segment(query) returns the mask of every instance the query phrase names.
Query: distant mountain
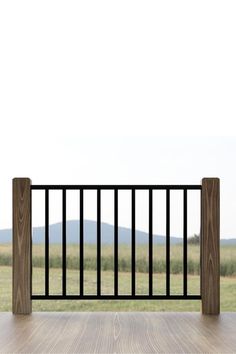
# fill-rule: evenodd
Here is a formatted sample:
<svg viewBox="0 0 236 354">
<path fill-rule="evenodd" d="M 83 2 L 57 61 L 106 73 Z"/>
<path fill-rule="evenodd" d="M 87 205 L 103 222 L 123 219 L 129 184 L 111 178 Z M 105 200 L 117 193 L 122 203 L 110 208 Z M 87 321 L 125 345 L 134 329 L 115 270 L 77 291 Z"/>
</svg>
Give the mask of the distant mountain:
<svg viewBox="0 0 236 354">
<path fill-rule="evenodd" d="M 97 225 L 96 221 L 84 220 L 84 242 L 90 244 L 96 243 L 97 233 Z M 67 243 L 79 243 L 79 230 L 80 222 L 76 220 L 67 221 Z M 101 235 L 102 243 L 107 244 L 113 244 L 114 238 L 114 226 L 106 223 L 101 223 Z M 55 244 L 61 242 L 62 234 L 62 223 L 56 223 L 49 226 L 49 232 L 50 242 Z M 118 232 L 119 244 L 130 244 L 131 240 L 131 229 L 123 227 L 119 227 Z M 45 232 L 44 227 L 34 227 L 33 230 L 33 243 L 38 244 L 44 242 L 45 236 Z M 4 230 L 0 230 L 0 243 L 7 243 L 11 242 L 12 238 L 12 229 L 6 229 Z M 136 244 L 144 244 L 148 242 L 149 234 L 136 229 Z M 166 240 L 166 237 L 161 235 L 153 235 L 153 244 L 165 244 Z M 236 245 L 236 239 L 221 239 L 221 245 Z M 182 238 L 178 237 L 171 236 L 171 244 L 178 244 L 182 243 Z"/>
<path fill-rule="evenodd" d="M 221 246 L 225 245 L 229 245 L 227 246 L 232 245 L 236 245 L 236 239 L 234 238 L 230 239 L 221 239 L 220 242 Z"/>
<path fill-rule="evenodd" d="M 84 242 L 90 244 L 96 243 L 97 235 L 97 225 L 96 221 L 84 220 Z M 79 243 L 79 234 L 80 222 L 76 220 L 67 221 L 67 243 Z M 112 244 L 114 240 L 114 226 L 106 223 L 101 223 L 101 238 L 103 243 L 108 244 Z M 49 232 L 50 242 L 55 244 L 61 242 L 62 236 L 62 223 L 56 223 L 49 226 Z M 124 244 L 130 244 L 131 240 L 131 229 L 123 227 L 118 227 L 118 233 L 119 243 Z M 45 231 L 44 227 L 33 227 L 33 233 L 32 237 L 35 244 L 43 243 L 45 238 Z M 6 229 L 4 230 L 0 230 L 0 243 L 7 243 L 11 242 L 12 238 L 12 229 Z M 136 230 L 136 244 L 142 244 L 148 242 L 148 233 Z M 165 236 L 157 235 L 153 235 L 153 242 L 159 244 L 165 244 Z M 172 244 L 181 243 L 183 239 L 176 237 L 171 237 Z"/>
</svg>

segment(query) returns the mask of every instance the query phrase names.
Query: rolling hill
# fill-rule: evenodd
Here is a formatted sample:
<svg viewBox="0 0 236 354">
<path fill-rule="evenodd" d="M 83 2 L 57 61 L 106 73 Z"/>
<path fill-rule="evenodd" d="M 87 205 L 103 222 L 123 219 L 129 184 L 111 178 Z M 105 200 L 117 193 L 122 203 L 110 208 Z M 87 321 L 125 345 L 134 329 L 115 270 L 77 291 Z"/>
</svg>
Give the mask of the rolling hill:
<svg viewBox="0 0 236 354">
<path fill-rule="evenodd" d="M 90 244 L 96 243 L 97 231 L 97 225 L 96 221 L 88 220 L 84 220 L 84 242 Z M 67 243 L 79 243 L 79 228 L 80 222 L 77 220 L 71 220 L 67 222 Z M 101 223 L 101 236 L 103 244 L 112 244 L 114 240 L 114 230 L 113 225 L 105 223 Z M 50 242 L 55 244 L 61 242 L 62 234 L 62 223 L 55 223 L 50 226 L 49 232 Z M 131 229 L 123 227 L 119 227 L 118 232 L 119 244 L 130 244 L 131 240 Z M 35 244 L 44 243 L 45 232 L 44 227 L 34 227 L 33 230 L 33 241 Z M 0 231 L 0 243 L 10 243 L 12 239 L 12 229 L 5 229 Z M 148 234 L 142 231 L 136 230 L 136 244 L 144 244 L 148 242 Z M 166 240 L 166 237 L 162 235 L 153 235 L 153 244 L 165 244 Z M 221 245 L 236 245 L 236 239 L 221 239 Z M 177 244 L 182 243 L 182 238 L 180 237 L 171 236 L 171 244 Z"/>
</svg>

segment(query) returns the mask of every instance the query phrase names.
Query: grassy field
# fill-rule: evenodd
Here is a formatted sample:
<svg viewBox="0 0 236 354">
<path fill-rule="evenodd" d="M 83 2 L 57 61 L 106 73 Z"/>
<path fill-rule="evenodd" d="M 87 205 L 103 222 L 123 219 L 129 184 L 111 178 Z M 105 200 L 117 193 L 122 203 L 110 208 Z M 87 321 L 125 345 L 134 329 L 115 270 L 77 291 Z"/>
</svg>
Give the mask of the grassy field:
<svg viewBox="0 0 236 354">
<path fill-rule="evenodd" d="M 236 246 L 223 246 L 221 249 L 221 276 L 236 276 Z M 171 247 L 171 272 L 174 274 L 180 274 L 183 270 L 183 247 L 180 245 L 175 245 Z M 193 245 L 188 245 L 188 273 L 194 275 L 199 274 L 199 261 L 200 257 L 199 246 Z M 142 273 L 148 272 L 148 247 L 144 245 L 136 245 L 136 271 Z M 153 268 L 155 272 L 165 273 L 166 266 L 165 259 L 165 246 L 159 245 L 154 245 L 153 250 L 154 259 L 153 260 Z M 124 272 L 130 272 L 131 265 L 130 250 L 130 245 L 121 245 L 119 248 L 119 271 Z M 86 270 L 96 270 L 96 245 L 90 245 L 86 244 L 84 248 L 84 266 Z M 110 245 L 102 245 L 102 255 L 101 266 L 102 270 L 111 271 L 114 269 L 113 247 Z M 68 244 L 67 249 L 67 267 L 70 269 L 79 269 L 79 245 Z M 62 263 L 61 250 L 61 245 L 50 245 L 50 266 L 53 268 L 60 268 Z M 33 245 L 33 266 L 38 267 L 44 267 L 44 245 Z M 6 265 L 11 265 L 11 245 L 0 245 L 0 266 Z"/>
<path fill-rule="evenodd" d="M 109 300 L 69 301 L 33 301 L 33 311 L 141 311 L 200 311 L 200 301 L 166 301 L 151 300 L 127 301 Z M 221 247 L 221 311 L 236 311 L 236 247 Z M 12 278 L 11 269 L 11 245 L 0 245 L 0 311 L 11 311 L 11 282 Z M 79 294 L 79 264 L 78 259 L 79 249 L 78 245 L 67 245 L 67 288 L 68 294 Z M 136 294 L 148 294 L 148 246 L 138 246 L 136 248 Z M 101 288 L 102 294 L 113 294 L 114 283 L 113 274 L 113 247 L 109 245 L 103 245 L 102 249 L 101 276 Z M 85 294 L 96 294 L 96 245 L 85 245 L 84 254 L 85 258 L 84 289 Z M 153 282 L 154 294 L 165 294 L 165 246 L 155 245 L 153 250 L 154 258 L 154 269 Z M 61 281 L 62 277 L 61 266 L 61 245 L 50 245 L 50 293 L 60 295 L 62 286 Z M 199 246 L 188 245 L 188 294 L 200 294 L 199 262 Z M 130 247 L 122 244 L 119 248 L 119 294 L 130 294 L 131 289 L 130 260 Z M 182 246 L 171 246 L 171 294 L 182 294 L 183 285 L 182 272 Z M 44 247 L 40 245 L 33 245 L 33 294 L 44 294 Z"/>
<path fill-rule="evenodd" d="M 152 300 L 126 301 L 110 300 L 69 301 L 65 300 L 61 301 L 54 300 L 52 301 L 33 301 L 33 311 L 200 311 L 200 301 L 162 300 Z M 236 277 L 221 277 L 221 311 L 236 311 Z M 12 279 L 11 267 L 2 266 L 0 269 L 1 274 L 0 279 L 0 311 L 11 311 L 11 277 Z M 61 271 L 58 269 L 50 269 L 50 286 L 52 294 L 59 294 L 61 287 Z M 42 268 L 35 268 L 33 271 L 33 292 L 38 294 L 43 293 L 43 285 L 44 273 Z M 78 272 L 75 270 L 68 270 L 68 294 L 76 294 L 79 289 L 79 283 Z M 96 271 L 85 271 L 85 293 L 90 294 L 95 293 L 96 285 Z M 105 271 L 102 274 L 102 293 L 107 294 L 112 293 L 113 289 L 113 272 Z M 130 276 L 129 272 L 119 273 L 119 284 L 120 294 L 130 293 Z M 159 294 L 164 293 L 165 279 L 165 275 L 156 273 L 154 276 L 154 293 Z M 139 294 L 147 293 L 147 274 L 141 273 L 137 273 L 137 285 L 136 292 Z M 176 294 L 181 293 L 182 287 L 182 275 L 172 275 L 171 280 L 171 293 Z M 199 276 L 190 275 L 188 278 L 190 293 L 199 293 Z"/>
</svg>

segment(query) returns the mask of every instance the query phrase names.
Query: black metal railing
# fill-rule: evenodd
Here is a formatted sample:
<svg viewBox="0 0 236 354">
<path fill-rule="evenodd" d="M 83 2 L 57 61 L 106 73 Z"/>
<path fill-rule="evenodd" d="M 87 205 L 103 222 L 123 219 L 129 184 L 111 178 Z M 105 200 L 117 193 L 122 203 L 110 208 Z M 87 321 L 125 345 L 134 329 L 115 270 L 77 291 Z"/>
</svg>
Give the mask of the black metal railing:
<svg viewBox="0 0 236 354">
<path fill-rule="evenodd" d="M 32 300 L 55 299 L 139 299 L 186 299 L 197 300 L 201 299 L 201 295 L 193 295 L 188 294 L 187 258 L 187 225 L 188 217 L 187 212 L 188 190 L 197 190 L 201 191 L 201 185 L 32 185 L 31 190 L 45 190 L 45 295 L 31 294 Z M 66 249 L 67 245 L 66 224 L 66 202 L 67 190 L 80 190 L 80 242 L 79 260 L 80 284 L 80 292 L 76 295 L 71 295 L 67 294 L 67 284 Z M 114 295 L 101 294 L 101 190 L 110 190 L 114 191 Z M 166 193 L 166 294 L 162 295 L 153 294 L 153 190 L 164 190 Z M 170 190 L 183 190 L 183 294 L 178 295 L 170 293 Z M 148 245 L 149 249 L 148 254 L 149 273 L 148 278 L 149 283 L 147 295 L 142 295 L 136 294 L 136 254 L 135 256 L 136 244 L 135 233 L 136 229 L 135 204 L 136 190 L 144 190 L 148 191 L 149 199 L 149 241 Z M 84 294 L 84 190 L 95 190 L 97 193 L 97 293 L 93 295 Z M 59 295 L 50 294 L 49 279 L 49 190 L 62 190 L 62 293 Z M 119 294 L 118 273 L 118 190 L 131 190 L 131 294 L 123 295 Z"/>
</svg>

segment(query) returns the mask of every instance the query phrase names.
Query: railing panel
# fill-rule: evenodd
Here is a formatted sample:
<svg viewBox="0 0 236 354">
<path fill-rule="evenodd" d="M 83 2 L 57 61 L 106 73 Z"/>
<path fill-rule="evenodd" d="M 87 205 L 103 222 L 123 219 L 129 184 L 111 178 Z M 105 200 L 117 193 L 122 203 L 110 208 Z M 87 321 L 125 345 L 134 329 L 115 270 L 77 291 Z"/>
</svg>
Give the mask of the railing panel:
<svg viewBox="0 0 236 354">
<path fill-rule="evenodd" d="M 31 185 L 32 190 L 45 190 L 45 295 L 31 294 L 31 299 L 122 299 L 135 299 L 139 300 L 152 299 L 200 299 L 202 295 L 189 295 L 187 283 L 188 278 L 187 269 L 187 263 L 188 255 L 187 248 L 188 234 L 187 225 L 188 215 L 187 211 L 188 205 L 188 190 L 201 190 L 201 185 L 68 185 Z M 114 293 L 109 295 L 101 293 L 101 211 L 101 190 L 109 190 L 114 191 Z M 62 290 L 61 295 L 50 295 L 49 272 L 49 190 L 61 190 L 62 194 Z M 170 194 L 171 190 L 179 190 L 183 192 L 183 294 L 177 295 L 170 293 L 170 260 L 171 256 L 170 251 L 170 223 L 172 210 L 170 214 Z M 80 287 L 78 294 L 70 295 L 67 292 L 67 239 L 66 228 L 67 218 L 66 214 L 67 206 L 67 190 L 79 190 L 80 221 L 79 260 L 79 269 Z M 84 190 L 94 190 L 97 194 L 96 211 L 97 219 L 96 268 L 97 292 L 92 295 L 84 294 Z M 153 264 L 154 260 L 153 255 L 154 240 L 153 221 L 156 216 L 153 213 L 153 190 L 161 190 L 165 191 L 166 238 L 166 294 L 160 295 L 153 294 Z M 119 217 L 118 213 L 119 199 L 119 190 L 129 190 L 131 193 L 131 207 L 131 294 L 124 295 L 119 295 L 118 269 L 119 227 Z M 148 248 L 147 253 L 148 285 L 147 294 L 139 295 L 136 290 L 137 281 L 136 276 L 136 190 L 143 190 L 148 192 Z M 217 231 L 218 225 L 216 220 L 218 216 L 217 185 L 211 186 L 209 191 L 209 184 L 203 182 L 204 189 L 202 199 L 202 237 L 209 237 L 202 242 L 202 247 L 212 245 L 208 238 L 213 238 L 217 241 L 218 234 L 210 235 L 209 224 L 214 218 L 213 225 Z M 202 271 L 207 267 L 208 275 L 210 274 L 210 281 L 213 279 L 218 279 L 216 273 L 212 274 L 209 265 L 207 266 L 206 255 L 202 249 L 203 256 L 202 265 Z M 207 278 L 202 275 L 202 291 L 206 289 L 205 282 Z M 19 216 L 15 212 L 15 226 Z M 15 208 L 19 208 L 16 200 L 15 202 Z M 219 255 L 216 250 L 214 257 Z M 28 184 L 26 188 L 30 188 Z M 29 199 L 27 203 L 31 203 Z M 218 266 L 217 260 L 216 267 Z"/>
</svg>

